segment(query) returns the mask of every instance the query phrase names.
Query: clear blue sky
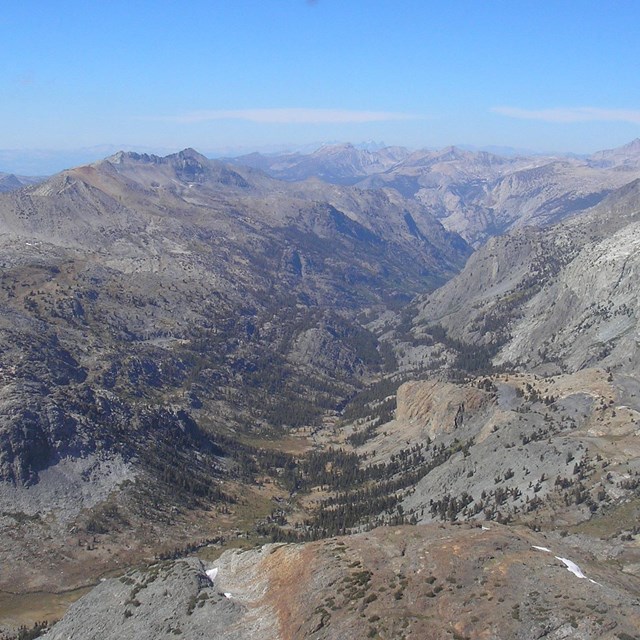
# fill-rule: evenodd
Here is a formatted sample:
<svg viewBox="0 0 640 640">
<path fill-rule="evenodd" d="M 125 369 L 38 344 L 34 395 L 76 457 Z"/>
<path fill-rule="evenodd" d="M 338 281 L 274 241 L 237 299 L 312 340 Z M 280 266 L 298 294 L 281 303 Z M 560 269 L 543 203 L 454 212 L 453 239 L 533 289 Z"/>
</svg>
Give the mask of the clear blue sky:
<svg viewBox="0 0 640 640">
<path fill-rule="evenodd" d="M 451 144 L 501 145 L 540 150 L 585 152 L 621 145 L 640 135 L 640 1 L 486 0 L 462 1 L 394 0 L 173 0 L 95 0 L 86 2 L 55 0 L 5 0 L 0 11 L 0 149 L 72 149 L 100 144 L 173 150 L 190 146 L 206 151 L 330 141 L 376 140 L 413 147 L 440 147 Z"/>
</svg>

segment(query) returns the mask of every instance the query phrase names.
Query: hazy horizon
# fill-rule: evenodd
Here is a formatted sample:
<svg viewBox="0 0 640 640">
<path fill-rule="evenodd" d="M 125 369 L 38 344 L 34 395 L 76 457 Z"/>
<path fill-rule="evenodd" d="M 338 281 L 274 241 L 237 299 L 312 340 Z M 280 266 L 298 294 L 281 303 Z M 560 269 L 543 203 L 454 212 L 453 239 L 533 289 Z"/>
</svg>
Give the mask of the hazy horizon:
<svg viewBox="0 0 640 640">
<path fill-rule="evenodd" d="M 101 160 L 120 151 L 128 151 L 165 156 L 189 148 L 189 145 L 165 148 L 161 147 L 146 147 L 126 144 L 118 145 L 103 144 L 77 149 L 26 149 L 22 150 L 0 149 L 0 173 L 28 176 L 41 176 L 50 175 L 67 169 Z M 274 144 L 258 148 L 241 146 L 207 149 L 191 147 L 209 158 L 231 158 L 254 153 L 273 155 L 289 153 L 313 153 L 324 146 L 343 145 L 349 144 L 361 148 L 394 146 L 382 141 L 357 141 L 346 140 L 318 142 L 303 144 Z M 426 150 L 435 151 L 450 147 L 454 147 L 474 151 L 485 151 L 499 155 L 584 156 L 590 155 L 569 150 L 558 152 L 541 149 L 528 149 L 497 145 L 478 146 L 462 143 L 454 143 L 436 147 L 412 147 L 401 145 L 412 151 Z M 594 149 L 595 153 L 605 149 Z M 624 145 L 633 141 L 629 140 Z"/>
<path fill-rule="evenodd" d="M 239 151 L 297 148 L 328 141 L 378 140 L 415 149 L 457 145 L 509 147 L 551 153 L 587 153 L 620 146 L 640 136 L 640 106 L 636 67 L 640 47 L 636 34 L 640 5 L 629 3 L 614 6 L 587 1 L 548 3 L 542 11 L 538 2 L 447 3 L 408 1 L 404 3 L 324 0 L 283 0 L 277 3 L 242 0 L 232 3 L 211 3 L 195 0 L 187 5 L 146 0 L 85 5 L 59 0 L 44 4 L 28 0 L 3 7 L 0 28 L 3 43 L 0 154 L 1 171 L 23 171 L 20 166 L 8 166 L 6 159 L 71 154 L 98 147 L 175 151 L 187 146 L 222 155 Z"/>
</svg>

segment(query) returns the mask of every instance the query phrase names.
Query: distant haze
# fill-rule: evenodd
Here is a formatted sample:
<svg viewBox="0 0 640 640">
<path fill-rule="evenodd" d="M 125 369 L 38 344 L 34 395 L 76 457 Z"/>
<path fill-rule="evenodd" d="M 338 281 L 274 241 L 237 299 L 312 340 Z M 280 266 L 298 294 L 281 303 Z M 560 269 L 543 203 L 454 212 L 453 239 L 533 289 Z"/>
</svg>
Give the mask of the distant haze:
<svg viewBox="0 0 640 640">
<path fill-rule="evenodd" d="M 66 169 L 98 161 L 119 151 L 133 151 L 164 156 L 178 151 L 183 147 L 137 146 L 124 144 L 118 145 L 102 144 L 97 146 L 72 149 L 0 149 L 0 173 L 9 173 L 28 176 L 47 176 Z M 312 142 L 307 144 L 283 143 L 253 147 L 240 145 L 219 147 L 209 149 L 203 148 L 202 152 L 209 158 L 231 158 L 257 152 L 263 154 L 297 153 L 308 154 L 328 145 L 347 143 L 333 140 L 329 142 Z M 504 156 L 546 154 L 543 149 L 536 150 L 492 145 L 481 147 L 473 145 L 461 144 L 455 146 L 474 151 L 487 151 L 494 154 Z M 388 146 L 383 142 L 369 142 L 353 143 L 356 148 L 375 150 Z M 570 151 L 563 155 L 574 155 Z"/>
<path fill-rule="evenodd" d="M 170 3 L 117 1 L 78 6 L 59 0 L 46 3 L 25 0 L 3 6 L 0 28 L 3 50 L 0 150 L 16 150 L 0 154 L 0 171 L 49 172 L 105 156 L 89 151 L 97 146 L 170 152 L 189 146 L 216 155 L 296 148 L 319 141 L 378 140 L 415 149 L 461 144 L 584 154 L 619 146 L 640 135 L 640 98 L 637 91 L 637 65 L 640 49 L 637 33 L 640 4 L 618 3 L 613 12 L 607 3 L 546 3 L 543 11 L 535 1 L 476 3 L 385 2 L 305 0 Z"/>
</svg>

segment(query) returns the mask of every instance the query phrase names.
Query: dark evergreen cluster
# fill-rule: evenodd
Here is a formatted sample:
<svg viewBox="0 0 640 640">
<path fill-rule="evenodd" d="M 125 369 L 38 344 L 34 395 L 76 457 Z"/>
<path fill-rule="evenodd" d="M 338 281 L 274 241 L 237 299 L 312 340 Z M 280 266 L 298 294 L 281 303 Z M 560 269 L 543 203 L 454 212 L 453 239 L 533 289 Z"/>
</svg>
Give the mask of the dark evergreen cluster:
<svg viewBox="0 0 640 640">
<path fill-rule="evenodd" d="M 332 492 L 332 496 L 322 501 L 313 515 L 302 524 L 293 528 L 284 526 L 279 513 L 280 522 L 276 523 L 273 517 L 257 527 L 259 533 L 276 541 L 295 541 L 312 540 L 348 533 L 360 527 L 371 527 L 383 524 L 417 523 L 417 514 L 404 512 L 400 503 L 404 493 L 435 468 L 445 463 L 451 456 L 460 451 L 467 453 L 473 442 L 455 440 L 448 445 L 442 444 L 432 447 L 430 443 L 419 443 L 391 457 L 388 463 L 367 465 L 361 456 L 341 450 L 332 450 L 311 453 L 300 464 L 295 482 L 295 490 L 308 491 L 316 487 Z"/>
</svg>

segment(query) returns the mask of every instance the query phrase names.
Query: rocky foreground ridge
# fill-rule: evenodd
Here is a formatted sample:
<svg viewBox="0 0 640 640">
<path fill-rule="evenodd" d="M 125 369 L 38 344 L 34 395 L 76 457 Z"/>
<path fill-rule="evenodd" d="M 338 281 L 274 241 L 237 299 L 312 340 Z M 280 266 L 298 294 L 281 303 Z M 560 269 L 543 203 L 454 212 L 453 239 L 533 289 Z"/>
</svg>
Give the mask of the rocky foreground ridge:
<svg viewBox="0 0 640 640">
<path fill-rule="evenodd" d="M 640 592 L 624 573 L 611 564 L 616 552 L 614 547 L 605 554 L 589 551 L 579 537 L 564 538 L 493 524 L 481 525 L 394 527 L 302 545 L 268 545 L 252 552 L 227 551 L 213 563 L 192 558 L 156 564 L 142 571 L 133 570 L 119 578 L 107 580 L 71 607 L 65 618 L 43 637 L 52 640 L 75 638 L 109 640 L 132 638 L 140 640 L 174 637 L 231 640 L 262 638 L 290 640 L 309 638 L 338 640 L 345 637 L 390 639 L 497 638 L 531 640 L 539 638 L 626 639 L 635 637 L 640 624 Z"/>
</svg>

